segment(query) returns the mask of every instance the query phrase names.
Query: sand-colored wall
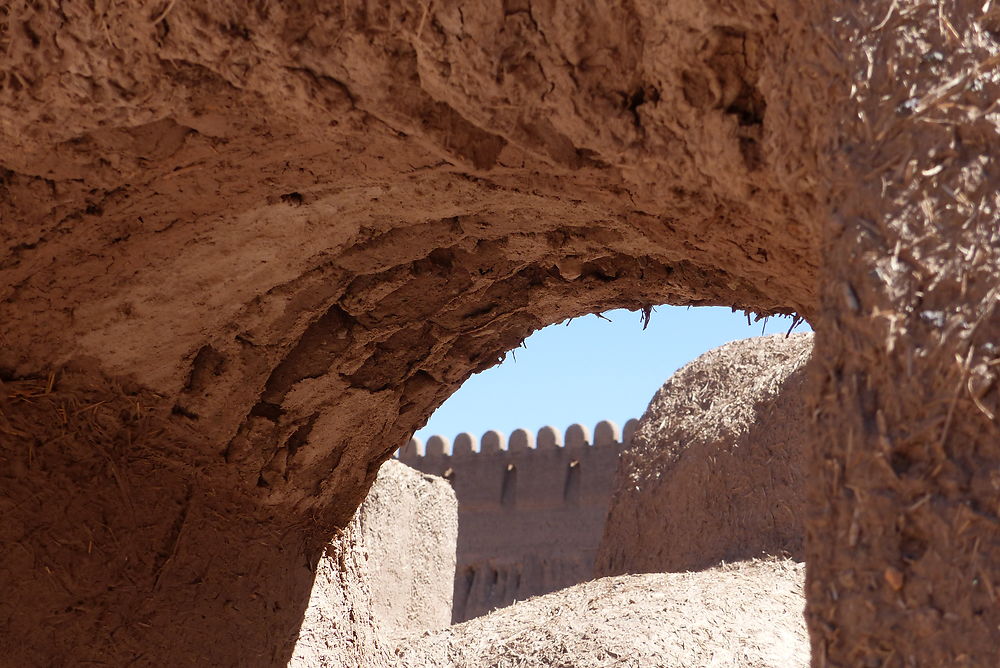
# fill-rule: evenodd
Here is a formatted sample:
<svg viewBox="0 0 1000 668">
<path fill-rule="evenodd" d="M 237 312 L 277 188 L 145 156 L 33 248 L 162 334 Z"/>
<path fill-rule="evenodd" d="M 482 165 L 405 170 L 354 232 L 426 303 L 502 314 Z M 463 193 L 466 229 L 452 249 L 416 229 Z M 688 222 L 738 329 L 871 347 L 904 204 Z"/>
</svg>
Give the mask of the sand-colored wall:
<svg viewBox="0 0 1000 668">
<path fill-rule="evenodd" d="M 376 482 L 349 526 L 330 544 L 316 567 L 316 577 L 290 667 L 295 668 L 382 668 L 391 665 L 387 648 L 393 638 L 411 632 L 434 630 L 449 626 L 452 606 L 452 579 L 455 567 L 455 544 L 457 532 L 457 506 L 454 494 L 445 480 L 417 472 L 397 461 L 387 461 L 380 470 Z"/>
<path fill-rule="evenodd" d="M 444 479 L 420 473 L 397 461 L 391 460 L 383 465 L 375 484 L 359 510 L 357 520 L 362 528 L 368 559 L 366 566 L 371 585 L 373 610 L 384 632 L 391 635 L 412 631 L 435 629 L 450 625 L 452 604 L 452 578 L 454 573 L 458 524 L 457 502 L 453 491 Z"/>
<path fill-rule="evenodd" d="M 431 437 L 426 445 L 414 440 L 399 453 L 402 460 L 415 468 L 447 478 L 453 485 L 459 504 L 458 548 L 453 620 L 459 622 L 527 598 L 590 580 L 612 490 L 612 482 L 624 439 L 616 425 L 604 421 L 596 426 L 593 438 L 588 428 L 574 424 L 564 434 L 545 426 L 536 435 L 517 429 L 508 442 L 501 433 L 490 431 L 479 442 L 468 434 L 459 434 L 453 446 L 442 436 Z M 634 426 L 631 420 L 624 436 L 629 437 Z"/>
</svg>

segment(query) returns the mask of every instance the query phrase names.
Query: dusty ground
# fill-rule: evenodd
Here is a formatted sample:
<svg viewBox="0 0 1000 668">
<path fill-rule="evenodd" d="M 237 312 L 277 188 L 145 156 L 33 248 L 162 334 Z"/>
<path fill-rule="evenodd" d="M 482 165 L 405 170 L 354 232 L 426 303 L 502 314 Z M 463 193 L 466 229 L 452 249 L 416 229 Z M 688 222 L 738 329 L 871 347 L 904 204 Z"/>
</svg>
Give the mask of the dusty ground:
<svg viewBox="0 0 1000 668">
<path fill-rule="evenodd" d="M 732 342 L 705 354 L 677 371 L 653 397 L 634 435 L 631 447 L 622 454 L 596 567 L 597 575 L 698 570 L 718 563 L 768 555 L 804 556 L 806 466 L 808 451 L 813 445 L 813 427 L 806 406 L 806 365 L 812 350 L 812 333 L 780 334 Z"/>
<path fill-rule="evenodd" d="M 795 668 L 809 665 L 809 649 L 803 614 L 803 566 L 792 561 L 750 561 L 695 573 L 651 574 L 605 578 L 532 599 L 441 631 L 413 636 L 400 642 L 395 652 L 400 668 L 702 668 Z"/>
</svg>

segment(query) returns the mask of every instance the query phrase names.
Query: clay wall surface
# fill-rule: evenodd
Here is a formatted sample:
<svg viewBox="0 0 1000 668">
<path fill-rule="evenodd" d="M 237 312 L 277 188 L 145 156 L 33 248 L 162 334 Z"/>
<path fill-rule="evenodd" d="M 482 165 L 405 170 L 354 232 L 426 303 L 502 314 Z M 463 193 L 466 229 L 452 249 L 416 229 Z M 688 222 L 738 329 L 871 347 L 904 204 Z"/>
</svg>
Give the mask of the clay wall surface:
<svg viewBox="0 0 1000 668">
<path fill-rule="evenodd" d="M 620 453 L 631 436 L 636 421 L 628 421 L 624 435 L 611 421 L 598 424 L 592 439 L 588 428 L 574 424 L 563 435 L 551 427 L 543 427 L 536 437 L 523 429 L 514 431 L 509 442 L 497 431 L 486 432 L 479 444 L 470 434 L 459 434 L 453 447 L 443 436 L 430 437 L 426 446 L 414 439 L 399 452 L 401 460 L 420 471 L 443 476 L 451 482 L 458 500 L 459 516 L 457 567 L 455 575 L 453 621 L 461 622 L 529 597 L 544 594 L 592 579 L 597 548 L 601 537 Z"/>
<path fill-rule="evenodd" d="M 372 489 L 359 510 L 355 520 L 362 528 L 368 558 L 367 571 L 372 590 L 373 611 L 386 635 L 445 627 L 451 623 L 452 597 L 452 579 L 454 574 L 458 523 L 457 501 L 453 490 L 443 479 L 420 473 L 397 461 L 390 460 L 383 465 Z"/>
<path fill-rule="evenodd" d="M 812 351 L 812 332 L 751 338 L 731 342 L 703 354 L 673 374 L 653 397 L 619 466 L 596 566 L 596 576 L 636 573 L 696 571 L 719 564 L 769 555 L 804 559 L 805 465 L 815 435 L 805 403 L 806 366 Z"/>
<path fill-rule="evenodd" d="M 348 527 L 328 546 L 316 569 L 316 576 L 290 668 L 382 668 L 391 664 L 386 648 L 391 639 L 407 633 L 440 629 L 449 625 L 452 606 L 452 578 L 454 573 L 457 526 L 457 506 L 454 493 L 444 480 L 416 472 L 398 461 L 385 462 L 372 488 Z"/>
</svg>

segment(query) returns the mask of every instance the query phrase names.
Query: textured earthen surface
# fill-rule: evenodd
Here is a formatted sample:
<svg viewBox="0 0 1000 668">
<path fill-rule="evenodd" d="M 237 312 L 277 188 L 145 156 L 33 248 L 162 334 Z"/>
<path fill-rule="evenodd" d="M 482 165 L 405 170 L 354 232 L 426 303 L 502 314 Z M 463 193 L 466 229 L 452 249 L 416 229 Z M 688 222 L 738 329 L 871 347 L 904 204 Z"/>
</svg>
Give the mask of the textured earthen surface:
<svg viewBox="0 0 1000 668">
<path fill-rule="evenodd" d="M 647 574 L 604 578 L 526 601 L 442 631 L 408 637 L 398 644 L 394 658 L 400 668 L 444 668 L 502 666 L 514 668 L 602 668 L 619 665 L 626 668 L 728 666 L 743 668 L 797 668 L 809 665 L 809 647 L 803 614 L 803 565 L 780 561 L 751 561 L 696 573 Z"/>
<path fill-rule="evenodd" d="M 183 663 L 199 644 L 231 661 L 281 662 L 294 633 L 275 618 L 256 623 L 244 609 L 280 603 L 288 623 L 305 608 L 311 571 L 329 537 L 348 522 L 382 463 L 467 376 L 494 363 L 536 328 L 581 313 L 659 303 L 732 305 L 762 312 L 813 312 L 820 196 L 811 180 L 822 119 L 812 113 L 811 81 L 788 64 L 815 58 L 806 18 L 793 6 L 752 5 L 594 6 L 439 3 L 166 3 L 155 1 L 93 7 L 73 2 L 50 8 L 19 1 L 3 6 L 0 40 L 6 58 L 0 102 L 2 177 L 0 300 L 5 315 L 0 364 L 6 379 L 42 376 L 67 361 L 88 358 L 112 391 L 119 377 L 155 393 L 157 414 L 186 439 L 182 448 L 148 435 L 148 449 L 198 473 L 197 489 L 248 508 L 221 516 L 269 537 L 233 559 L 223 555 L 246 542 L 234 527 L 201 535 L 186 529 L 177 549 L 192 561 L 184 589 L 154 591 L 188 492 L 184 482 L 145 509 L 163 534 L 134 534 L 131 510 L 118 508 L 113 475 L 102 482 L 89 507 L 108 529 L 94 539 L 101 553 L 142 554 L 143 560 L 94 560 L 86 581 L 103 592 L 129 571 L 130 595 L 147 602 L 149 616 L 100 633 L 101 619 L 131 618 L 117 598 L 82 603 L 75 591 L 53 593 L 63 606 L 33 593 L 49 576 L 35 556 L 17 557 L 6 578 L 19 581 L 18 646 L 57 654 L 99 637 L 90 650 L 152 663 Z M 4 524 L 41 542 L 51 519 L 31 499 L 51 493 L 50 508 L 66 506 L 99 484 L 56 449 L 52 466 L 67 471 L 62 483 L 27 479 L 0 492 L 12 510 Z M 275 573 L 275 600 L 236 590 L 222 596 L 194 583 L 218 570 L 218 587 L 238 572 Z M 42 442 L 51 431 L 28 418 L 28 443 Z M 187 626 L 195 629 L 183 643 L 155 640 Z M 287 531 L 306 533 L 296 549 L 282 534 Z M 4 440 L 23 463 L 27 445 Z M 128 431 L 118 425 L 112 438 L 128 443 Z M 291 571 L 271 560 L 294 560 Z"/>
<path fill-rule="evenodd" d="M 315 564 L 326 537 L 301 518 L 263 507 L 236 493 L 222 462 L 197 455 L 206 443 L 192 428 L 171 418 L 170 405 L 148 390 L 121 384 L 88 367 L 74 366 L 46 378 L 3 383 L 0 401 L 0 576 L 5 594 L 0 600 L 0 652 L 9 666 L 87 665 L 162 665 L 158 657 L 170 656 L 172 665 L 284 665 L 288 660 L 312 586 Z M 173 611 L 170 623 L 160 623 L 166 611 Z"/>
<path fill-rule="evenodd" d="M 780 19 L 767 3 L 711 13 L 702 3 L 640 9 L 481 6 L 386 4 L 324 8 L 307 3 L 153 3 L 43 10 L 17 3 L 7 11 L 4 43 L 9 59 L 2 109 L 4 188 L 2 296 L 8 320 L 0 365 L 21 376 L 81 355 L 98 359 L 106 373 L 128 375 L 175 401 L 178 418 L 192 420 L 253 494 L 302 511 L 338 507 L 334 524 L 344 525 L 382 460 L 470 373 L 490 365 L 537 327 L 592 310 L 657 303 L 726 304 L 762 311 L 810 312 L 815 303 L 817 195 L 801 172 L 819 158 L 802 147 L 816 132 L 814 114 L 795 114 L 804 90 L 787 71 L 789 46 L 763 37 L 784 30 L 797 48 L 812 50 L 797 12 Z M 771 129 L 802 126 L 795 137 Z"/>
<path fill-rule="evenodd" d="M 379 668 L 391 665 L 389 649 L 395 636 L 446 627 L 451 621 L 453 575 L 455 567 L 457 524 L 457 502 L 447 481 L 417 472 L 394 460 L 382 466 L 375 482 L 351 523 L 327 548 L 318 565 L 310 599 L 289 666 L 297 668 Z"/>
<path fill-rule="evenodd" d="M 368 555 L 363 529 L 357 521 L 353 521 L 327 547 L 317 566 L 315 578 L 296 643 L 287 666 L 291 668 L 342 668 L 348 666 L 359 668 L 390 668 L 392 647 L 373 608 L 372 582 L 369 578 Z"/>
<path fill-rule="evenodd" d="M 376 481 L 354 519 L 361 526 L 367 557 L 365 578 L 371 583 L 373 611 L 384 633 L 391 637 L 401 633 L 445 627 L 451 623 L 453 580 L 456 564 L 456 548 L 458 528 L 458 502 L 450 485 L 442 478 L 423 474 L 391 459 L 380 468 Z"/>
<path fill-rule="evenodd" d="M 720 563 L 774 554 L 804 559 L 806 450 L 814 445 L 811 420 L 806 409 L 805 366 L 812 349 L 812 333 L 763 337 L 733 342 L 709 352 L 677 371 L 653 398 L 640 421 L 631 445 L 622 455 L 596 565 L 596 575 L 697 570 Z"/>
<path fill-rule="evenodd" d="M 534 447 L 528 447 L 526 439 L 494 439 L 498 432 L 487 432 L 478 452 L 430 453 L 424 456 L 403 452 L 401 459 L 418 470 L 449 477 L 458 501 L 457 569 L 454 574 L 454 622 L 462 622 L 512 603 L 590 580 L 605 521 L 621 444 L 614 441 L 593 445 L 581 425 L 577 425 L 579 441 L 557 443 L 550 435 L 559 435 L 552 427 L 543 428 Z M 466 435 L 455 440 L 471 447 L 473 440 Z M 491 440 L 504 448 L 491 451 L 487 443 Z"/>
<path fill-rule="evenodd" d="M 825 228 L 821 310 L 825 315 L 816 328 L 815 374 L 820 441 L 813 467 L 807 548 L 809 617 L 815 665 L 988 666 L 1000 664 L 1000 607 L 997 602 L 1000 573 L 1000 390 L 997 383 L 1000 333 L 1000 173 L 994 158 L 1000 146 L 996 105 L 1000 90 L 997 7 L 963 0 L 933 5 L 885 2 L 854 4 L 834 31 L 840 41 L 854 45 L 845 53 L 852 85 L 844 87 L 832 222 Z"/>
<path fill-rule="evenodd" d="M 581 313 L 659 303 L 730 305 L 763 313 L 797 311 L 817 330 L 813 399 L 820 427 L 809 523 L 809 617 L 816 665 L 996 664 L 997 654 L 997 487 L 991 477 L 998 451 L 997 173 L 997 20 L 990 3 L 955 0 L 676 2 L 595 3 L 491 2 L 224 2 L 36 3 L 16 0 L 0 6 L 0 310 L 0 378 L 15 389 L 71 362 L 91 370 L 42 396 L 5 402 L 4 460 L 3 531 L 13 537 L 1 571 L 16 652 L 61 661 L 80 652 L 141 665 L 281 663 L 287 656 L 315 565 L 328 538 L 347 524 L 383 462 L 466 377 L 494 363 L 536 328 Z M 126 404 L 132 396 L 156 428 L 137 434 Z"/>
</svg>

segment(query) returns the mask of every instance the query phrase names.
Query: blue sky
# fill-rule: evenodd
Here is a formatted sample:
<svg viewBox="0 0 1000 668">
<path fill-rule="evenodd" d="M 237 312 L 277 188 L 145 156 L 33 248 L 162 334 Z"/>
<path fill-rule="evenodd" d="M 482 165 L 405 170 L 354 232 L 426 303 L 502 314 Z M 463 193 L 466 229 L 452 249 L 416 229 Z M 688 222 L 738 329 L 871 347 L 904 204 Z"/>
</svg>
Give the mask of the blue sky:
<svg viewBox="0 0 1000 668">
<path fill-rule="evenodd" d="M 427 426 L 415 435 L 425 442 L 430 435 L 439 434 L 453 440 L 455 435 L 466 430 L 477 437 L 492 428 L 508 434 L 519 427 L 534 432 L 546 424 L 562 430 L 578 421 L 592 430 L 596 423 L 609 418 L 621 427 L 631 417 L 640 417 L 655 392 L 674 371 L 701 354 L 728 341 L 761 335 L 763 321 L 749 326 L 743 312 L 732 313 L 729 308 L 705 307 L 696 308 L 659 306 L 653 314 L 648 328 L 643 331 L 639 313 L 621 310 L 604 313 L 611 322 L 592 315 L 544 328 L 531 336 L 501 364 L 471 377 L 430 419 Z M 786 318 L 771 318 L 766 324 L 766 334 L 785 333 L 792 322 Z M 795 331 L 809 331 L 804 322 Z"/>
</svg>

